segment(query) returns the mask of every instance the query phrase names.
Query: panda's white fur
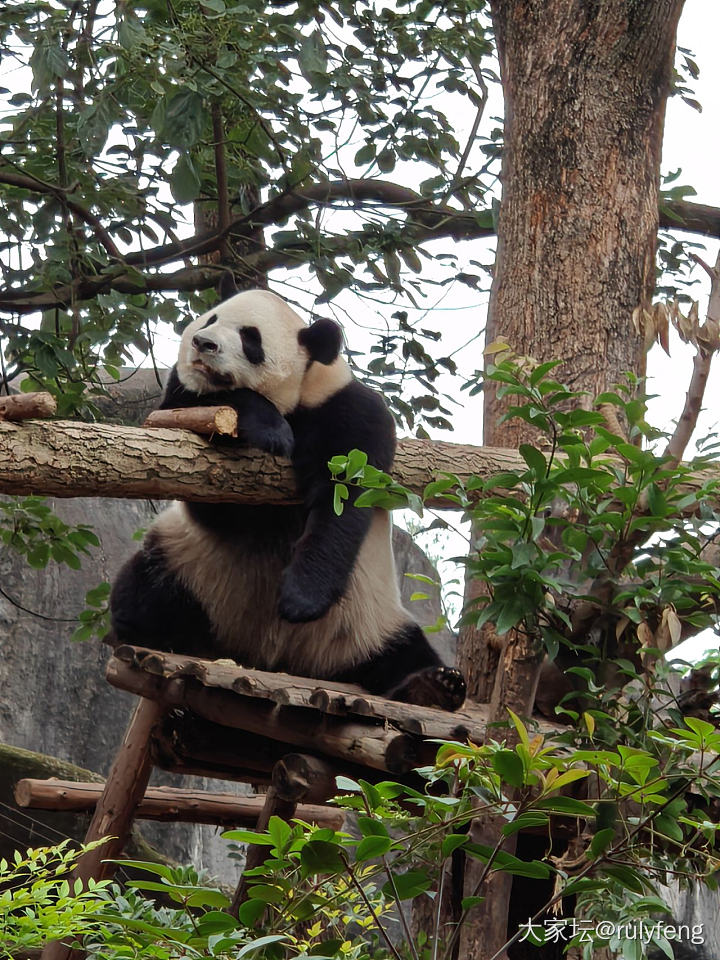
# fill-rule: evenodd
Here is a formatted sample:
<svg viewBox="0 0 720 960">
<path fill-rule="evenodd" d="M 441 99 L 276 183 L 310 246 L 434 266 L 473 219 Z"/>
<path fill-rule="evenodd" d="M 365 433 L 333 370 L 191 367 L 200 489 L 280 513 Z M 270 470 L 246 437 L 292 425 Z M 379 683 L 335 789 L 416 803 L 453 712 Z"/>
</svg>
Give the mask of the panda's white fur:
<svg viewBox="0 0 720 960">
<path fill-rule="evenodd" d="M 249 566 L 244 542 L 234 543 L 222 540 L 191 520 L 184 504 L 175 503 L 160 516 L 152 528 L 159 533 L 170 569 L 211 615 L 217 634 L 219 655 L 232 657 L 247 666 L 273 670 L 279 664 L 299 675 L 327 677 L 368 659 L 383 648 L 387 638 L 411 618 L 401 604 L 390 538 L 390 519 L 387 511 L 375 510 L 371 526 L 359 553 L 346 595 L 319 620 L 292 625 L 277 615 L 279 578 L 289 558 L 289 551 L 259 557 Z"/>
</svg>

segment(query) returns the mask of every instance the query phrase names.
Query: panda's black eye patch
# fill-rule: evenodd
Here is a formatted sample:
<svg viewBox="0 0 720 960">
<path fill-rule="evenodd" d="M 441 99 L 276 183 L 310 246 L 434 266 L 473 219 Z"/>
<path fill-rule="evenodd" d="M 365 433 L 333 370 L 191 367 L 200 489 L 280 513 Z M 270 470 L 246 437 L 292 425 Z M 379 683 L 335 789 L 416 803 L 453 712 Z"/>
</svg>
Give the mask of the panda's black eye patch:
<svg viewBox="0 0 720 960">
<path fill-rule="evenodd" d="M 206 328 L 217 321 L 217 316 L 215 313 L 211 314 L 206 322 L 201 329 L 205 329 Z"/>
<path fill-rule="evenodd" d="M 265 355 L 262 343 L 262 338 L 260 332 L 256 326 L 244 326 L 239 331 L 245 355 L 249 362 L 254 365 L 259 365 L 265 361 Z"/>
</svg>

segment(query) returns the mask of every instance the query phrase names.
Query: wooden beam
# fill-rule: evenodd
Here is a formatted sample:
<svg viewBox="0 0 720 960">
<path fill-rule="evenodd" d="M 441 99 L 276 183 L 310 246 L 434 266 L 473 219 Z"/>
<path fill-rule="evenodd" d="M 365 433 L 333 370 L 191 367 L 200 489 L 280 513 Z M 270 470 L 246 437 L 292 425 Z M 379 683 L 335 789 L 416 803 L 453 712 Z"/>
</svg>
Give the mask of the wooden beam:
<svg viewBox="0 0 720 960">
<path fill-rule="evenodd" d="M 135 812 L 135 819 L 177 822 L 212 824 L 222 826 L 256 826 L 265 802 L 264 796 L 239 796 L 235 794 L 166 787 L 148 787 Z M 104 783 L 45 780 L 26 778 L 16 784 L 14 794 L 18 806 L 25 808 L 82 812 L 94 810 L 104 791 Z M 307 803 L 297 806 L 297 817 L 320 826 L 340 829 L 344 821 L 344 811 L 317 803 Z M 332 792 L 321 797 L 322 801 L 337 793 L 332 779 Z"/>
<path fill-rule="evenodd" d="M 153 429 L 71 421 L 15 423 L 0 422 L 0 493 L 20 495 L 39 494 L 61 497 L 101 497 L 179 499 L 218 502 L 282 504 L 299 502 L 291 466 L 286 460 L 226 443 L 221 449 L 194 433 L 168 428 Z M 524 462 L 515 451 L 418 440 L 400 440 L 393 475 L 398 482 L 420 494 L 429 481 L 448 471 L 466 480 L 474 474 L 487 477 L 501 471 L 524 468 Z M 436 497 L 428 501 L 428 505 L 454 506 Z"/>
</svg>

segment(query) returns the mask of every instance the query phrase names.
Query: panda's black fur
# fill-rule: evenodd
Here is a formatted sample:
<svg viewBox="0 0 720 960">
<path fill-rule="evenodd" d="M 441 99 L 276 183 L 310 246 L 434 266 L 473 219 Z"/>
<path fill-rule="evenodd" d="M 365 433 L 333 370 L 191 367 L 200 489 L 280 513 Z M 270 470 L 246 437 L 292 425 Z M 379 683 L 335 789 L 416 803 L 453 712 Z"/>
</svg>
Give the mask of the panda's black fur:
<svg viewBox="0 0 720 960">
<path fill-rule="evenodd" d="M 170 375 L 160 408 L 228 404 L 237 410 L 240 443 L 291 458 L 303 504 L 286 506 L 189 503 L 173 504 L 155 521 L 139 551 L 123 566 L 111 594 L 112 641 L 208 657 L 231 657 L 244 665 L 360 684 L 370 692 L 408 701 L 456 709 L 464 698 L 465 684 L 459 671 L 444 666 L 400 601 L 391 550 L 389 514 L 383 510 L 353 508 L 354 490 L 340 518 L 333 511 L 332 483 L 326 462 L 334 455 L 358 448 L 381 470 L 390 470 L 395 450 L 394 422 L 381 397 L 354 379 L 340 353 L 342 342 L 339 326 L 325 319 L 307 327 L 282 299 L 265 291 L 247 291 L 234 297 L 189 324 L 183 335 L 178 360 Z"/>
</svg>

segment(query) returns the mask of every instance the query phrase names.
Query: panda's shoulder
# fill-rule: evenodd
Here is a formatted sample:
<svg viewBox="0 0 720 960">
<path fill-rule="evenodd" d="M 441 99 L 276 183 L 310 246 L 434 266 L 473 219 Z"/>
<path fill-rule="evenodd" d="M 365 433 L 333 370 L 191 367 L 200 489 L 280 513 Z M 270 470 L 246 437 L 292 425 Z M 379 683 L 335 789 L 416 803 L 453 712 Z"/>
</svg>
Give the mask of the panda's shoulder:
<svg viewBox="0 0 720 960">
<path fill-rule="evenodd" d="M 393 418 L 382 396 L 367 386 L 353 379 L 336 392 L 324 399 L 323 403 L 312 407 L 300 407 L 289 417 L 296 439 L 296 454 L 301 457 L 302 451 L 320 458 L 357 448 L 365 451 L 373 464 L 382 469 L 388 469 L 393 460 L 395 445 L 395 427 Z"/>
</svg>

